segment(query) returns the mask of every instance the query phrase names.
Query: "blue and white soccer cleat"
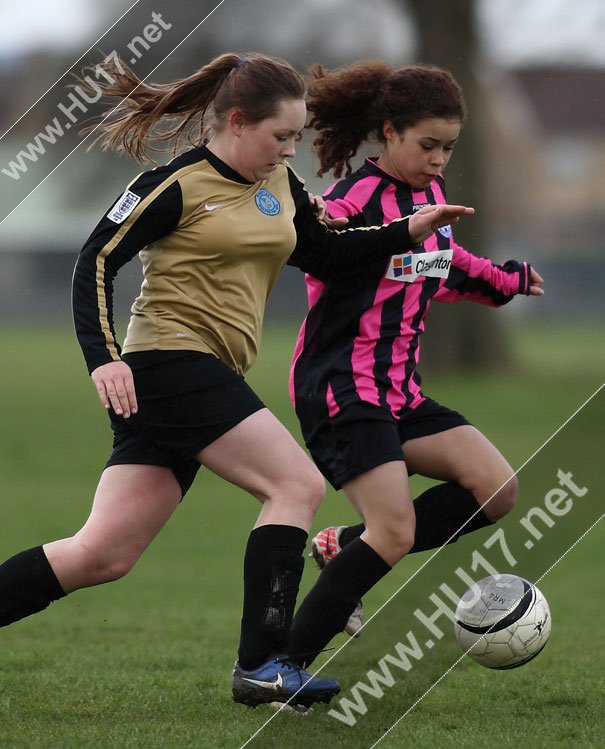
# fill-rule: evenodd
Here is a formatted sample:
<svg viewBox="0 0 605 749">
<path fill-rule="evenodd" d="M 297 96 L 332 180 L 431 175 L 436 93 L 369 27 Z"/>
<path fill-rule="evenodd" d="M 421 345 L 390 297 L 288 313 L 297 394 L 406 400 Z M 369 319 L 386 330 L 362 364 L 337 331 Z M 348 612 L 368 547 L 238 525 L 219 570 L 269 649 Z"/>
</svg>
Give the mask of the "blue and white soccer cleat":
<svg viewBox="0 0 605 749">
<path fill-rule="evenodd" d="M 294 707 L 298 706 L 309 707 L 316 702 L 327 703 L 341 690 L 337 681 L 315 677 L 295 664 L 286 657 L 275 656 L 257 668 L 246 672 L 237 662 L 233 670 L 232 693 L 233 701 L 255 707 L 260 704 L 279 702 L 284 703 L 293 698 L 290 703 Z"/>
</svg>

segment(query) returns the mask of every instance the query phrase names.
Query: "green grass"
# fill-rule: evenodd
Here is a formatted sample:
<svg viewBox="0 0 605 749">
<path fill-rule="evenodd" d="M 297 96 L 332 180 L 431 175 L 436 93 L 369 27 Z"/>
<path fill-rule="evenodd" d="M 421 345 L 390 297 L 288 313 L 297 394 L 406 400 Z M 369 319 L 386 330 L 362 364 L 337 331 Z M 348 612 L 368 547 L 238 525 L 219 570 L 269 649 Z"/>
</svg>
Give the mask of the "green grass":
<svg viewBox="0 0 605 749">
<path fill-rule="evenodd" d="M 241 612 L 241 568 L 244 543 L 258 508 L 245 494 L 203 471 L 183 504 L 133 572 L 119 583 L 76 593 L 37 616 L 2 630 L 0 637 L 0 747 L 240 747 L 274 714 L 269 708 L 249 709 L 230 703 L 230 669 L 235 656 Z M 604 747 L 605 633 L 602 594 L 604 524 L 599 524 L 550 571 L 540 584 L 553 610 L 551 643 L 535 662 L 514 672 L 490 672 L 465 659 L 422 697 L 459 656 L 447 622 L 441 622 L 446 635 L 406 675 L 393 669 L 394 682 L 381 699 L 367 698 L 368 711 L 352 728 L 336 721 L 323 706 L 307 717 L 279 715 L 248 744 L 254 747 L 370 747 L 407 711 L 407 715 L 381 740 L 380 747 L 541 747 Z M 2 374 L 0 393 L 0 557 L 76 531 L 86 517 L 95 485 L 110 446 L 109 430 L 70 330 L 15 328 L 1 330 Z M 604 382 L 605 356 L 597 324 L 579 329 L 530 325 L 517 334 L 518 365 L 514 371 L 487 377 L 469 374 L 445 378 L 424 372 L 431 396 L 461 411 L 494 441 L 516 469 Z M 502 525 L 519 573 L 538 578 L 600 514 L 605 487 L 601 472 L 605 396 L 598 396 L 520 472 L 521 493 L 518 511 Z M 496 547 L 482 548 L 489 532 L 462 540 L 429 563 L 370 624 L 362 639 L 346 647 L 325 670 L 341 680 L 343 697 L 414 627 L 413 609 L 429 610 L 428 595 L 451 578 L 457 565 L 467 570 L 476 547 L 496 566 L 503 560 Z M 268 328 L 259 360 L 249 379 L 274 412 L 298 435 L 287 393 L 287 368 L 295 330 Z M 568 470 L 588 492 L 529 552 L 524 547 L 518 519 L 556 486 L 556 468 Z M 428 558 L 428 554 L 405 559 L 366 599 L 367 612 L 374 612 Z M 340 493 L 330 491 L 313 527 L 356 520 Z M 317 575 L 309 563 L 302 584 L 305 591 Z M 420 491 L 426 482 L 414 479 L 414 489 Z"/>
</svg>

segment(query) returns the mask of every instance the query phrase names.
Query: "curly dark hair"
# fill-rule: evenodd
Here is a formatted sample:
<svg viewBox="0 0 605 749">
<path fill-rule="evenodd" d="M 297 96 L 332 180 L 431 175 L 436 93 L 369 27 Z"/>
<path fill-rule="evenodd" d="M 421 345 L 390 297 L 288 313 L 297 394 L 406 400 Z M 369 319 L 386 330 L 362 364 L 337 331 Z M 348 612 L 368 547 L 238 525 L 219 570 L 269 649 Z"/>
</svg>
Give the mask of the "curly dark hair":
<svg viewBox="0 0 605 749">
<path fill-rule="evenodd" d="M 439 118 L 464 122 L 466 118 L 466 107 L 462 89 L 449 71 L 432 65 L 414 65 L 396 69 L 381 60 L 366 60 L 330 72 L 318 64 L 309 71 L 307 104 L 310 115 L 309 127 L 316 131 L 313 144 L 320 161 L 319 177 L 330 170 L 339 178 L 346 168 L 346 174 L 352 173 L 351 161 L 361 145 L 372 136 L 384 142 L 382 129 L 385 121 L 390 120 L 399 133 L 427 118 Z"/>
</svg>

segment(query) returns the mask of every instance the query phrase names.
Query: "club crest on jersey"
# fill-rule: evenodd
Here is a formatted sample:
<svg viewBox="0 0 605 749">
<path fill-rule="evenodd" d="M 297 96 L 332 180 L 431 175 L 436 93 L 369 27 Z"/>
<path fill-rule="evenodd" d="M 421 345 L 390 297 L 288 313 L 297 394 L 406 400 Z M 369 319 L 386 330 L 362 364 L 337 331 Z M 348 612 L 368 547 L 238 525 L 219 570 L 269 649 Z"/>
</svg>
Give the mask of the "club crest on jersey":
<svg viewBox="0 0 605 749">
<path fill-rule="evenodd" d="M 392 256 L 384 278 L 404 283 L 413 282 L 420 277 L 429 277 L 448 278 L 453 254 L 453 250 L 438 250 L 421 253 L 409 253 Z"/>
<path fill-rule="evenodd" d="M 445 225 L 447 226 L 440 227 L 438 230 L 439 233 L 446 238 L 451 238 L 452 234 L 452 230 L 450 225 Z"/>
<path fill-rule="evenodd" d="M 122 223 L 133 210 L 140 201 L 141 197 L 127 189 L 111 209 L 107 215 L 107 218 L 116 223 Z"/>
<path fill-rule="evenodd" d="M 255 194 L 255 201 L 257 206 L 261 212 L 267 215 L 272 216 L 279 214 L 281 207 L 280 203 L 274 195 L 264 188 L 262 188 Z"/>
</svg>

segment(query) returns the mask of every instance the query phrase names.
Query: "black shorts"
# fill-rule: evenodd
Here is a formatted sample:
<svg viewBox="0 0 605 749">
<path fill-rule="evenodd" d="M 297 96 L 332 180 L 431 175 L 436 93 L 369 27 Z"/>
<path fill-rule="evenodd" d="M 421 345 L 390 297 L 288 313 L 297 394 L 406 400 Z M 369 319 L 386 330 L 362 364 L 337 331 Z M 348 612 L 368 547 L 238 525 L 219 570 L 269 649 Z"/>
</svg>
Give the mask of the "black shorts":
<svg viewBox="0 0 605 749">
<path fill-rule="evenodd" d="M 123 355 L 123 359 L 132 368 L 139 411 L 126 420 L 109 410 L 114 437 L 112 453 L 106 465 L 140 464 L 170 467 L 179 482 L 183 496 L 190 487 L 200 466 L 195 457 L 200 451 L 249 416 L 265 406 L 241 376 L 211 354 L 179 351 L 147 351 Z"/>
<path fill-rule="evenodd" d="M 408 440 L 439 433 L 469 423 L 461 414 L 427 398 L 417 408 L 407 410 L 400 420 L 395 420 L 387 409 L 367 403 L 361 403 L 346 409 L 313 435 L 307 446 L 318 468 L 334 488 L 340 489 L 343 483 L 356 477 L 373 468 L 388 462 L 406 460 L 402 446 Z"/>
</svg>

